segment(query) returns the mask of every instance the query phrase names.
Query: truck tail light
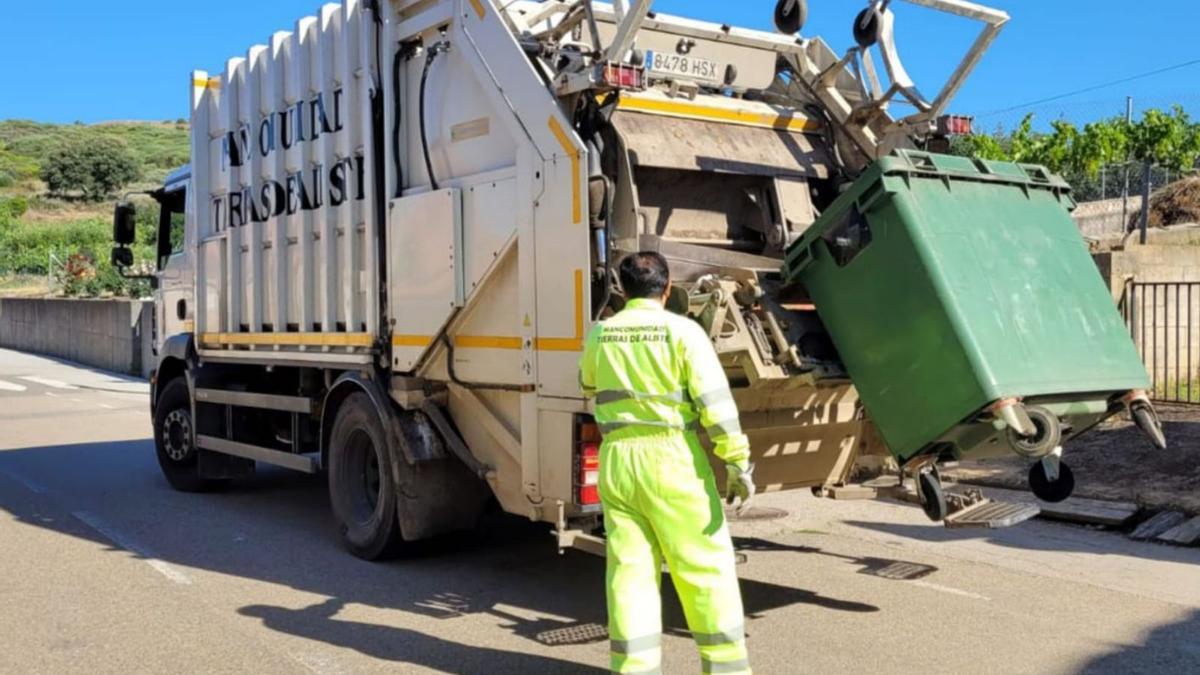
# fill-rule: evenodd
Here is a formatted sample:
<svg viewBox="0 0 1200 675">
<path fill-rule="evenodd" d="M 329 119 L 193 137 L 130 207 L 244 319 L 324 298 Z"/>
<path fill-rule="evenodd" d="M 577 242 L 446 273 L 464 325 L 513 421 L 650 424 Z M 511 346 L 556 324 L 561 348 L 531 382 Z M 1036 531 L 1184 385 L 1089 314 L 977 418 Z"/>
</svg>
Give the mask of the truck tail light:
<svg viewBox="0 0 1200 675">
<path fill-rule="evenodd" d="M 969 135 L 973 133 L 973 117 L 956 115 L 945 115 L 937 119 L 937 127 L 939 135 L 945 136 L 960 135 Z"/>
<path fill-rule="evenodd" d="M 604 83 L 610 87 L 618 89 L 645 89 L 644 69 L 633 65 L 613 63 L 604 64 L 603 75 Z"/>
<path fill-rule="evenodd" d="M 601 437 L 598 426 L 591 420 L 580 423 L 577 428 L 576 459 L 577 472 L 576 487 L 577 502 L 582 505 L 600 505 L 600 497 L 598 488 L 600 465 L 600 449 Z"/>
</svg>

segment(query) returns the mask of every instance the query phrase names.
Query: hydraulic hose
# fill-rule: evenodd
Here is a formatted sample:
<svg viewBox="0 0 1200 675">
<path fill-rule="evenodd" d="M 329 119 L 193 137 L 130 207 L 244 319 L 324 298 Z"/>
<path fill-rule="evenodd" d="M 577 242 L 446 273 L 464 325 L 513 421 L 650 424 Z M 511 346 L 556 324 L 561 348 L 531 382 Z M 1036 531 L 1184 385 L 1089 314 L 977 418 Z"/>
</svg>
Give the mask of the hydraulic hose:
<svg viewBox="0 0 1200 675">
<path fill-rule="evenodd" d="M 393 124 L 392 145 L 393 163 L 396 176 L 396 182 L 393 197 L 398 198 L 402 196 L 403 188 L 403 164 L 401 155 L 402 103 L 400 87 L 400 78 L 403 61 L 407 58 L 406 49 L 402 47 L 396 50 L 393 61 L 392 74 L 393 102 L 394 119 Z"/>
<path fill-rule="evenodd" d="M 612 181 L 606 176 L 601 176 L 605 183 L 606 202 L 603 232 L 604 231 L 604 277 L 605 290 L 601 301 L 594 309 L 593 320 L 598 321 L 611 300 L 613 292 L 612 241 L 612 223 L 614 200 L 614 190 Z"/>
<path fill-rule="evenodd" d="M 440 189 L 434 173 L 427 137 L 426 112 L 426 94 L 428 78 L 431 68 L 438 55 L 450 49 L 450 42 L 443 40 L 429 47 L 427 53 L 420 84 L 419 105 L 419 116 L 420 134 L 424 159 L 431 186 L 431 190 L 435 191 Z"/>
<path fill-rule="evenodd" d="M 440 340 L 443 344 L 447 352 L 446 357 L 447 373 L 454 384 L 469 390 L 480 390 L 503 391 L 522 393 L 530 393 L 534 389 L 529 385 L 521 385 L 502 383 L 469 382 L 461 380 L 455 371 L 455 349 L 453 339 L 444 331 L 440 336 Z"/>
</svg>

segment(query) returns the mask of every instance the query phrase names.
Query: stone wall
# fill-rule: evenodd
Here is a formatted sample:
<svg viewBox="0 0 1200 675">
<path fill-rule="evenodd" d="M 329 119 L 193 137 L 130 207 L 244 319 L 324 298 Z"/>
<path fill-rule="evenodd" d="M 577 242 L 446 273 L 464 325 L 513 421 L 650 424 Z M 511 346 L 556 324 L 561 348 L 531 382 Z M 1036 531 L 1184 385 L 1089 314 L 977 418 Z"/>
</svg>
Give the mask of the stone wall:
<svg viewBox="0 0 1200 675">
<path fill-rule="evenodd" d="M 1092 238 L 1100 238 L 1108 235 L 1119 234 L 1125 231 L 1123 216 L 1124 209 L 1122 198 L 1108 200 L 1080 203 L 1072 215 L 1083 235 Z M 1142 199 L 1139 195 L 1129 197 L 1128 212 L 1131 219 L 1140 212 Z"/>
<path fill-rule="evenodd" d="M 148 301 L 0 298 L 0 347 L 57 357 L 108 371 L 146 377 L 152 364 L 152 327 L 153 303 Z"/>
</svg>

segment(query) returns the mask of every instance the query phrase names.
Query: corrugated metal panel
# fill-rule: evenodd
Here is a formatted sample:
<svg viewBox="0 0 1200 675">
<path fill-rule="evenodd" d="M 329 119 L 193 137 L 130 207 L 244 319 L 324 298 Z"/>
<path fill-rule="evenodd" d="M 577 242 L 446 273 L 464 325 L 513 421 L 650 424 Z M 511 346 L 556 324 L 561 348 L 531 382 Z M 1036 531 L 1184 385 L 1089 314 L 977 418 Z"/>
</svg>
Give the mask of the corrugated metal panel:
<svg viewBox="0 0 1200 675">
<path fill-rule="evenodd" d="M 197 284 L 202 289 L 198 331 L 203 346 L 247 349 L 344 351 L 365 349 L 378 333 L 377 250 L 371 95 L 375 80 L 373 19 L 362 0 L 325 5 L 318 16 L 301 19 L 292 31 L 273 34 L 269 46 L 253 46 L 244 57 L 230 59 L 224 72 L 212 78 L 198 72 L 193 79 L 193 158 L 199 199 L 194 200 L 201 250 Z"/>
</svg>

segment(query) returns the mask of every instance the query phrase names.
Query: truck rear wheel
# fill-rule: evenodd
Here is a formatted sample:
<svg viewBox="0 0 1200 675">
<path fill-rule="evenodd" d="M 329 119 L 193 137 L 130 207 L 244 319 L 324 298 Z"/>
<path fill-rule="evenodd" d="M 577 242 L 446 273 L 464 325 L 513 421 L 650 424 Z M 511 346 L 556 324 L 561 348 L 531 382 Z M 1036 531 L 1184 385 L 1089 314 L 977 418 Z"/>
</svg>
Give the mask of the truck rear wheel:
<svg viewBox="0 0 1200 675">
<path fill-rule="evenodd" d="M 161 393 L 155 409 L 154 422 L 155 443 L 157 460 L 166 479 L 174 489 L 185 492 L 205 492 L 221 487 L 225 481 L 201 478 L 199 471 L 199 459 L 195 441 L 195 427 L 193 423 L 189 389 L 185 378 L 177 377 L 166 384 Z"/>
<path fill-rule="evenodd" d="M 390 454 L 383 425 L 369 397 L 361 392 L 349 396 L 340 407 L 331 433 L 328 478 L 332 507 L 345 545 L 355 556 L 372 561 L 386 558 L 395 554 L 401 541 L 397 510 L 397 492 L 391 470 Z"/>
</svg>

